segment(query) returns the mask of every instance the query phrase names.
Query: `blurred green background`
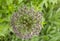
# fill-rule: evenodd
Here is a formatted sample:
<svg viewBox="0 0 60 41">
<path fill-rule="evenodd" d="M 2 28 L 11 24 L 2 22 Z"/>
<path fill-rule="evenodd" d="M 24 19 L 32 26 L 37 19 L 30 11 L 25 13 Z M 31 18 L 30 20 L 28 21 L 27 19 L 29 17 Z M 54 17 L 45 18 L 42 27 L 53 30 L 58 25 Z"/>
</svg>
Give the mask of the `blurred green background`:
<svg viewBox="0 0 60 41">
<path fill-rule="evenodd" d="M 40 10 L 38 11 L 42 12 L 43 15 L 42 24 L 43 25 L 42 30 L 39 36 L 35 37 L 34 37 L 30 40 L 25 40 L 28 41 L 60 41 L 60 0 L 0 0 L 0 41 L 23 41 L 15 35 L 10 24 L 12 13 L 13 15 L 13 12 L 17 10 L 20 6 L 24 4 L 28 6 L 28 7 L 31 6 L 36 10 Z"/>
</svg>

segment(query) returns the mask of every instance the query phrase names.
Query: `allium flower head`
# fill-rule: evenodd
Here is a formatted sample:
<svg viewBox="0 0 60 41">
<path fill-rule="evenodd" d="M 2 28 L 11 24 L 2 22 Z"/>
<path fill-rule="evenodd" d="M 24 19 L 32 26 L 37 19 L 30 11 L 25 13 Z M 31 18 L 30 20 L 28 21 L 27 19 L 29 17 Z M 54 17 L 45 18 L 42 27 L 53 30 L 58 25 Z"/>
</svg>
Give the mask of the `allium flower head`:
<svg viewBox="0 0 60 41">
<path fill-rule="evenodd" d="M 40 32 L 42 27 L 41 23 L 42 21 L 42 16 L 40 12 L 39 11 L 35 11 L 32 7 L 28 8 L 27 6 L 23 6 L 19 8 L 18 11 L 15 12 L 12 16 L 11 22 L 13 29 L 17 36 L 18 36 L 23 39 L 28 39 L 34 36 L 35 35 L 39 35 Z"/>
</svg>

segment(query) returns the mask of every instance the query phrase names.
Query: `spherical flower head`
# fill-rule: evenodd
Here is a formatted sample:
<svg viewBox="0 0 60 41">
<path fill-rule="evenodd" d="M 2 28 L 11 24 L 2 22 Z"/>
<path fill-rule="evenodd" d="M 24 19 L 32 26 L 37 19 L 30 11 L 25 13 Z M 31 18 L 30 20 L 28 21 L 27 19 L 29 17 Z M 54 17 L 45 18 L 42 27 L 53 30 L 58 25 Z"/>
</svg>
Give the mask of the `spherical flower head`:
<svg viewBox="0 0 60 41">
<path fill-rule="evenodd" d="M 34 36 L 35 35 L 39 35 L 40 32 L 42 27 L 41 23 L 42 21 L 42 15 L 39 11 L 35 11 L 32 7 L 28 8 L 27 6 L 23 6 L 19 8 L 18 11 L 17 11 L 12 15 L 11 22 L 13 29 L 13 30 L 16 34 L 18 36 L 22 39 L 28 39 Z"/>
</svg>

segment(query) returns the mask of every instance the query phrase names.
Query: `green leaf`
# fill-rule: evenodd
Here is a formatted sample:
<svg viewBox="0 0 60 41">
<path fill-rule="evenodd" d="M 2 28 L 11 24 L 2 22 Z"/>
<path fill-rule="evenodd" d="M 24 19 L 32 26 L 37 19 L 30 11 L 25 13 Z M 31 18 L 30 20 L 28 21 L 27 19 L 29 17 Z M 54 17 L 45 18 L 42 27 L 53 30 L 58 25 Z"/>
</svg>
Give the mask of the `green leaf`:
<svg viewBox="0 0 60 41">
<path fill-rule="evenodd" d="M 1 24 L 0 27 L 0 36 L 6 34 L 8 31 L 9 25 L 5 24 Z"/>
</svg>

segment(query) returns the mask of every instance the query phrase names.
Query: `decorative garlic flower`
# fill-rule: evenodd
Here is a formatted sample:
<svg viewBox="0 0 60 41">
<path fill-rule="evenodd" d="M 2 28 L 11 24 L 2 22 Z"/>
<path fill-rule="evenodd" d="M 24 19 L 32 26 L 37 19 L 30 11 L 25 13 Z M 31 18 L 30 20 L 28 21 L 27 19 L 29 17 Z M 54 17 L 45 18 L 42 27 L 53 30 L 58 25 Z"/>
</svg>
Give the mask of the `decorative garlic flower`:
<svg viewBox="0 0 60 41">
<path fill-rule="evenodd" d="M 16 35 L 23 39 L 28 39 L 34 36 L 35 35 L 39 35 L 40 32 L 42 27 L 41 23 L 42 21 L 42 16 L 40 12 L 38 11 L 36 11 L 32 8 L 30 7 L 29 9 L 27 6 L 23 6 L 19 8 L 18 11 L 17 11 L 12 15 L 11 24 L 15 33 L 16 33 Z"/>
</svg>

